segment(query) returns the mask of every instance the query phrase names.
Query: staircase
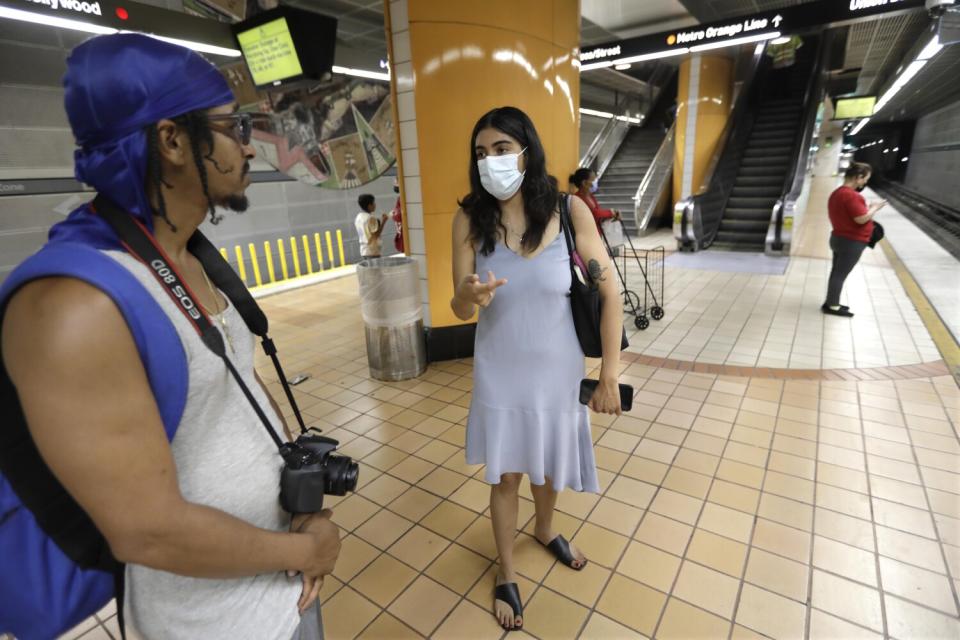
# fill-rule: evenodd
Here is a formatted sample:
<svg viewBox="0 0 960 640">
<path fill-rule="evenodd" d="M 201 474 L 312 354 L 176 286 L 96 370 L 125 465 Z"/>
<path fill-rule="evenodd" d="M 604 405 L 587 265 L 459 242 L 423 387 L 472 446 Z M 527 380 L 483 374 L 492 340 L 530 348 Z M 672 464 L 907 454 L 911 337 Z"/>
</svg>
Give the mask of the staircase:
<svg viewBox="0 0 960 640">
<path fill-rule="evenodd" d="M 600 206 L 605 209 L 617 209 L 622 213 L 625 231 L 633 236 L 637 233 L 636 225 L 633 213 L 634 207 L 634 197 L 646 173 L 664 138 L 664 132 L 657 126 L 652 123 L 648 126 L 632 128 L 628 134 L 600 179 L 597 197 Z"/>
<path fill-rule="evenodd" d="M 740 251 L 763 252 L 774 206 L 782 194 L 803 127 L 804 101 L 808 80 L 816 65 L 817 39 L 809 36 L 798 51 L 794 67 L 781 70 L 769 69 L 769 60 L 761 83 L 753 89 L 757 98 L 753 107 L 755 116 L 750 134 L 742 153 L 734 184 L 727 201 L 717 233 L 711 248 Z M 787 86 L 787 97 L 768 97 L 772 90 Z"/>
<path fill-rule="evenodd" d="M 710 248 L 741 251 L 762 252 L 774 205 L 782 193 L 797 135 L 801 127 L 802 98 L 765 101 L 759 106 L 755 122 L 742 158 L 741 164 L 716 237 Z"/>
</svg>

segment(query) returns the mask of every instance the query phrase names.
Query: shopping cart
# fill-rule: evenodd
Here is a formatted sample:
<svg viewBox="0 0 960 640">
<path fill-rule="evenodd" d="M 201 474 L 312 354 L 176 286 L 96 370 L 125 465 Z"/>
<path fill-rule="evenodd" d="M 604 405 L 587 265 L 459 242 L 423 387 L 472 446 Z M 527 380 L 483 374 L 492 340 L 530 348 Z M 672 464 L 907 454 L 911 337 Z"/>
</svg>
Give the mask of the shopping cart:
<svg viewBox="0 0 960 640">
<path fill-rule="evenodd" d="M 629 246 L 629 252 L 622 245 L 619 252 L 622 263 L 618 262 L 614 249 L 611 245 L 601 225 L 600 233 L 620 280 L 625 306 L 634 317 L 634 325 L 641 330 L 645 330 L 650 324 L 648 316 L 659 321 L 664 317 L 663 301 L 664 293 L 664 261 L 665 251 L 663 246 L 638 251 L 634 246 L 632 239 L 623 226 L 622 220 L 617 220 L 623 237 Z M 627 285 L 627 267 L 628 257 L 635 259 L 644 280 L 643 300 L 641 305 L 640 296 Z"/>
</svg>

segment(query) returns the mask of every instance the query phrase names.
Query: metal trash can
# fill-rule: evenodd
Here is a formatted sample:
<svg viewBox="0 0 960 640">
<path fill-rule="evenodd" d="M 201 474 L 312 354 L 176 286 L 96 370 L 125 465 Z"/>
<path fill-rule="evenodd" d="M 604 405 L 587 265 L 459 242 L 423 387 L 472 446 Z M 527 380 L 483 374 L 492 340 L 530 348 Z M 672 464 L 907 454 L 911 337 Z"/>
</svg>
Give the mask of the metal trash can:
<svg viewBox="0 0 960 640">
<path fill-rule="evenodd" d="M 364 321 L 369 371 L 372 378 L 388 381 L 404 380 L 422 375 L 426 368 L 426 352 L 417 263 L 410 257 L 391 257 L 362 260 L 357 267 L 361 301 L 361 312 Z"/>
</svg>

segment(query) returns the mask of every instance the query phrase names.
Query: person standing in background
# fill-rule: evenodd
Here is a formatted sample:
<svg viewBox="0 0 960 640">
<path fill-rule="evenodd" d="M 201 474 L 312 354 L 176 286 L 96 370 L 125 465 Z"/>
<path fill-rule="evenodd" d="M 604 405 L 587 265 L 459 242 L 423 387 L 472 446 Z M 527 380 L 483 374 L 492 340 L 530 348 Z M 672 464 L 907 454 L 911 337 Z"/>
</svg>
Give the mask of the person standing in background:
<svg viewBox="0 0 960 640">
<path fill-rule="evenodd" d="M 594 194 L 598 191 L 598 181 L 596 172 L 588 168 L 580 168 L 569 177 L 569 181 L 576 189 L 574 195 L 578 196 L 589 208 L 597 225 L 598 230 L 601 230 L 601 223 L 606 220 L 620 220 L 620 214 L 619 210 L 607 210 L 601 208 Z"/>
<path fill-rule="evenodd" d="M 355 218 L 355 227 L 357 231 L 360 248 L 361 259 L 379 258 L 381 254 L 381 247 L 380 240 L 388 214 L 383 214 L 379 219 L 375 216 L 376 204 L 375 196 L 369 194 L 361 194 L 357 200 L 361 210 Z"/>
<path fill-rule="evenodd" d="M 395 250 L 400 253 L 404 253 L 404 244 L 402 228 L 402 212 L 401 199 L 399 195 L 400 191 L 398 180 L 395 178 L 393 187 L 394 193 L 398 194 L 394 208 L 391 214 L 391 218 L 395 224 L 396 232 L 394 239 Z"/>
<path fill-rule="evenodd" d="M 886 205 L 886 201 L 881 201 L 868 206 L 865 199 L 860 193 L 865 187 L 871 177 L 872 169 L 870 164 L 855 162 L 846 170 L 844 183 L 832 193 L 828 201 L 828 209 L 832 230 L 830 245 L 833 255 L 826 300 L 821 307 L 822 313 L 844 317 L 854 317 L 848 306 L 840 305 L 840 297 L 844 282 L 857 263 L 871 239 L 874 227 L 873 219 L 877 211 Z"/>
</svg>

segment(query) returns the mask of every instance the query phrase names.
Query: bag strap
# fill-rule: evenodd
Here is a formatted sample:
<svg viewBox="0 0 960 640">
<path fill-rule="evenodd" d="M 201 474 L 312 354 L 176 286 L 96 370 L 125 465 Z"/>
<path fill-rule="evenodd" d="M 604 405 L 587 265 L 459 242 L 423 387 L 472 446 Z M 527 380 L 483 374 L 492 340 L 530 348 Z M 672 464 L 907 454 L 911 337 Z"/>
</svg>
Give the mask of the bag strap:
<svg viewBox="0 0 960 640">
<path fill-rule="evenodd" d="M 279 450 L 283 449 L 284 445 L 261 407 L 226 354 L 222 335 L 212 324 L 204 311 L 194 300 L 195 296 L 177 271 L 175 266 L 149 232 L 132 216 L 124 212 L 103 196 L 97 196 L 91 206 L 92 210 L 105 219 L 116 232 L 126 250 L 147 267 L 200 337 L 206 347 L 222 360 Z"/>
<path fill-rule="evenodd" d="M 569 214 L 569 199 L 571 196 L 567 194 L 561 194 L 559 205 L 560 225 L 565 237 L 571 269 L 575 266 L 575 262 L 573 256 L 575 249 L 575 233 L 572 228 L 572 225 Z"/>
</svg>

